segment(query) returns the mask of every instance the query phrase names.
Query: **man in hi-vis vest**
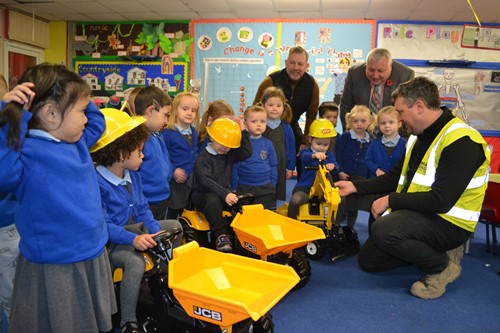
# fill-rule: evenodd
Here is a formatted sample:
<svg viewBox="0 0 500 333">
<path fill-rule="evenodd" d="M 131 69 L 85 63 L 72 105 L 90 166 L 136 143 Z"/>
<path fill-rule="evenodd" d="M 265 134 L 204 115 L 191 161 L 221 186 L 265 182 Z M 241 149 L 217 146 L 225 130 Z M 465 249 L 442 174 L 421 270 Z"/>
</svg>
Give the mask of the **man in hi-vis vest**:
<svg viewBox="0 0 500 333">
<path fill-rule="evenodd" d="M 490 155 L 486 142 L 478 132 L 453 115 L 447 107 L 441 108 L 437 85 L 425 77 L 417 77 L 399 86 L 392 94 L 399 117 L 411 135 L 406 146 L 406 153 L 391 171 L 379 177 L 365 180 L 336 182 L 342 196 L 352 194 L 389 193 L 373 202 L 371 212 L 377 218 L 372 227 L 370 236 L 359 253 L 358 262 L 362 269 L 373 272 L 384 271 L 408 265 L 414 265 L 423 272 L 422 279 L 412 284 L 411 292 L 414 296 L 426 299 L 435 299 L 444 294 L 447 285 L 457 279 L 461 273 L 460 261 L 463 255 L 463 245 L 471 235 L 477 223 L 486 190 Z"/>
</svg>

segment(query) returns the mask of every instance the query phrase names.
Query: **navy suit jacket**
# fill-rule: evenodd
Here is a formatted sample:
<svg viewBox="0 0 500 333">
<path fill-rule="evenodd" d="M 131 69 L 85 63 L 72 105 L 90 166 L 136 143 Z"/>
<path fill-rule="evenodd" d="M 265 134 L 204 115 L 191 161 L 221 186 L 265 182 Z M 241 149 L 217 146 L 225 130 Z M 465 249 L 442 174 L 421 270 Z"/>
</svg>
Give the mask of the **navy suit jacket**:
<svg viewBox="0 0 500 333">
<path fill-rule="evenodd" d="M 340 119 L 342 123 L 343 130 L 345 131 L 346 115 L 356 105 L 369 105 L 371 88 L 370 82 L 366 76 L 366 62 L 352 67 L 349 70 L 346 78 L 340 106 Z M 387 81 L 383 91 L 382 107 L 392 105 L 392 101 L 391 94 L 400 84 L 405 82 L 414 78 L 415 75 L 412 69 L 398 62 L 393 60 L 391 74 Z M 387 82 L 392 83 L 390 86 Z"/>
</svg>

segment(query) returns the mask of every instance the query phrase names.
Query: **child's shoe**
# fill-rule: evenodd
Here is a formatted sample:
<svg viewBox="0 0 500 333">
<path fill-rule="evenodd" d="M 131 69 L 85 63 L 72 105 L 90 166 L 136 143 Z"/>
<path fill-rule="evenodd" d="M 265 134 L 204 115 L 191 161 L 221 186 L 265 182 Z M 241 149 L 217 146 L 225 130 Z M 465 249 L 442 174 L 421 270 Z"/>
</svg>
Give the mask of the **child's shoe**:
<svg viewBox="0 0 500 333">
<path fill-rule="evenodd" d="M 222 234 L 218 236 L 216 240 L 216 249 L 217 251 L 226 252 L 231 252 L 233 251 L 233 247 L 229 237 L 227 234 Z"/>
</svg>

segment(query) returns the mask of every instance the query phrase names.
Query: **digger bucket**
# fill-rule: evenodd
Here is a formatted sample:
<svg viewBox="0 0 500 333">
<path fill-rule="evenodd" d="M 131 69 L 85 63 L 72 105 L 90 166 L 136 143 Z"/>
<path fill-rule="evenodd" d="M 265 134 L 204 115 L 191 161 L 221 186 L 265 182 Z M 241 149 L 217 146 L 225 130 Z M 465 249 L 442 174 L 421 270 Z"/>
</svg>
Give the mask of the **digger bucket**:
<svg viewBox="0 0 500 333">
<path fill-rule="evenodd" d="M 223 327 L 228 327 L 250 317 L 255 321 L 265 314 L 299 282 L 299 278 L 292 267 L 272 263 L 232 254 L 224 253 L 201 247 L 194 241 L 173 249 L 174 258 L 170 261 L 168 283 L 178 301 L 189 316 Z"/>
<path fill-rule="evenodd" d="M 269 210 L 265 210 L 261 204 L 255 205 L 247 205 L 242 207 L 242 213 L 238 213 L 231 224 L 231 226 L 236 234 L 239 241 L 244 248 L 260 256 L 269 256 L 281 252 L 289 253 L 294 249 L 301 247 L 314 240 L 325 239 L 324 231 L 321 229 L 279 214 Z"/>
</svg>

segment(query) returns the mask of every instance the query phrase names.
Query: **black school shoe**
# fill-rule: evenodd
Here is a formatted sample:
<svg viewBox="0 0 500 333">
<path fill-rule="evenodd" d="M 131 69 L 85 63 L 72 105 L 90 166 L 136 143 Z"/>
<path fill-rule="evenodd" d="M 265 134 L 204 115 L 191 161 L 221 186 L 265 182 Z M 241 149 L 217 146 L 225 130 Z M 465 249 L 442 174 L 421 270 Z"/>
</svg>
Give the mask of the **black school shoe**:
<svg viewBox="0 0 500 333">
<path fill-rule="evenodd" d="M 345 226 L 336 231 L 338 233 L 333 236 L 332 246 L 332 252 L 331 261 L 334 263 L 359 253 L 360 245 L 356 231 L 346 226 Z"/>
<path fill-rule="evenodd" d="M 121 327 L 120 332 L 123 333 L 144 333 L 139 327 L 137 323 L 135 322 L 127 322 Z"/>
</svg>

